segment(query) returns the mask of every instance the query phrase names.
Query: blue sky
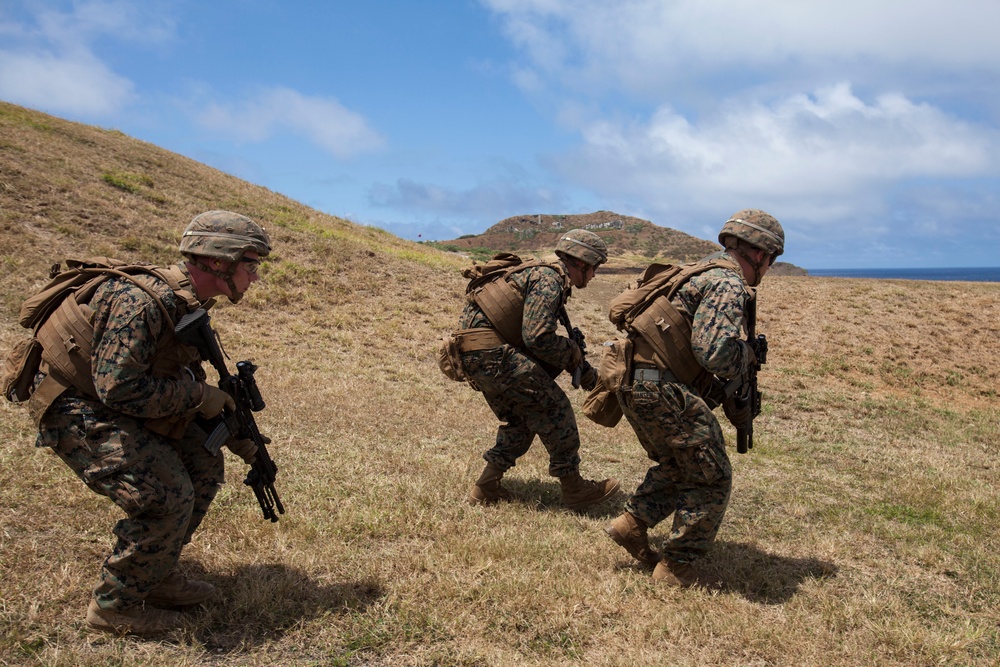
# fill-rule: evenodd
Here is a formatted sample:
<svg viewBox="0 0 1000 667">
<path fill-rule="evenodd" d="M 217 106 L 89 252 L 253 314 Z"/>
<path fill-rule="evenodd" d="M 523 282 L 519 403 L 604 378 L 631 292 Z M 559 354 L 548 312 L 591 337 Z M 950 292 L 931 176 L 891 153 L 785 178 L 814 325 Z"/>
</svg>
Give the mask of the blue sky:
<svg viewBox="0 0 1000 667">
<path fill-rule="evenodd" d="M 719 0 L 353 0 L 78 0 L 0 0 L 0 98 L 65 118 L 121 131 L 286 195 L 311 207 L 411 239 L 442 240 L 479 233 L 509 215 L 610 210 L 709 239 L 738 208 L 764 208 L 785 225 L 787 260 L 807 268 L 997 266 L 1000 237 L 1000 4 L 993 0 Z"/>
</svg>

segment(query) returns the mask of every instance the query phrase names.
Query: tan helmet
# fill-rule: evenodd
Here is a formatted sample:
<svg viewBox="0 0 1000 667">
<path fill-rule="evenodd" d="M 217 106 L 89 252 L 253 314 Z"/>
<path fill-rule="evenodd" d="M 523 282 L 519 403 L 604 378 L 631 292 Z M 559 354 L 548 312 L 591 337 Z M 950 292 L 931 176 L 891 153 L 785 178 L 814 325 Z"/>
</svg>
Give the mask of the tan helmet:
<svg viewBox="0 0 1000 667">
<path fill-rule="evenodd" d="M 227 211 L 213 210 L 195 216 L 184 231 L 179 247 L 180 252 L 186 257 L 203 256 L 224 259 L 230 262 L 238 262 L 248 250 L 255 250 L 261 258 L 270 254 L 271 246 L 269 236 L 261 226 L 246 216 Z"/>
<path fill-rule="evenodd" d="M 769 255 L 776 257 L 783 253 L 784 245 L 784 234 L 782 226 L 774 217 L 759 209 L 745 209 L 734 213 L 724 225 L 719 234 L 719 243 L 727 248 L 732 247 L 731 242 L 727 244 L 727 238 L 733 238 L 741 240 L 754 247 L 763 250 Z"/>
<path fill-rule="evenodd" d="M 603 239 L 595 233 L 582 229 L 575 229 L 568 232 L 559 239 L 555 249 L 555 253 L 573 257 L 595 267 L 607 261 L 608 251 L 607 245 Z"/>
</svg>

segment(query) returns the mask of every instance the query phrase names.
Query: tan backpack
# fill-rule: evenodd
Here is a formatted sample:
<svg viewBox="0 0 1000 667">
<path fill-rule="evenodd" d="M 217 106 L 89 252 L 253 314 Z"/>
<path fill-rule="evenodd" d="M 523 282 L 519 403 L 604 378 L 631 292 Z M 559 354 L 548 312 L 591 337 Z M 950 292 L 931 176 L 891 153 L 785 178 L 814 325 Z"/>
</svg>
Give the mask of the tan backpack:
<svg viewBox="0 0 1000 667">
<path fill-rule="evenodd" d="M 173 267 L 166 268 L 145 264 L 132 264 L 104 257 L 85 259 L 67 259 L 65 271 L 59 263 L 52 266 L 49 283 L 38 292 L 24 301 L 20 310 L 19 324 L 34 331 L 32 336 L 18 342 L 5 360 L 2 381 L 4 397 L 13 402 L 23 402 L 32 398 L 35 377 L 43 360 L 50 366 L 50 370 L 63 378 L 64 382 L 41 390 L 46 394 L 41 401 L 45 407 L 72 383 L 87 395 L 97 395 L 89 376 L 92 347 L 92 311 L 87 304 L 99 286 L 114 275 L 127 278 L 150 295 L 172 329 L 174 323 L 162 301 L 152 290 L 134 278 L 139 274 L 151 274 L 166 280 L 173 290 L 191 304 L 198 302 L 181 272 Z M 33 414 L 42 408 L 41 404 L 32 409 Z"/>
<path fill-rule="evenodd" d="M 525 262 L 518 256 L 510 253 L 499 253 L 484 265 L 473 265 L 463 271 L 463 276 L 471 279 L 466 289 L 467 300 L 477 304 L 506 343 L 521 349 L 524 345 L 521 330 L 523 319 L 524 296 L 510 279 L 513 274 L 534 267 L 543 266 L 551 268 L 559 274 L 565 288 L 569 286 L 568 278 L 561 263 L 549 263 L 536 260 Z"/>
<path fill-rule="evenodd" d="M 712 376 L 695 359 L 691 345 L 691 323 L 686 315 L 673 306 L 671 300 L 679 289 L 693 276 L 715 268 L 729 268 L 741 274 L 739 265 L 718 253 L 700 261 L 683 265 L 651 264 L 636 282 L 610 303 L 609 320 L 621 331 L 627 332 L 631 336 L 639 336 L 652 347 L 657 366 L 674 374 L 680 382 L 691 385 L 704 396 L 711 386 Z"/>
<path fill-rule="evenodd" d="M 453 332 L 439 341 L 436 350 L 439 368 L 445 376 L 454 381 L 469 381 L 461 364 L 461 353 L 494 347 L 507 343 L 515 347 L 524 347 L 521 329 L 523 318 L 524 296 L 509 279 L 512 274 L 536 266 L 546 266 L 556 270 L 566 287 L 570 283 L 561 263 L 552 264 L 539 261 L 525 262 L 517 255 L 503 251 L 484 264 L 475 264 L 463 270 L 462 275 L 469 280 L 466 289 L 466 298 L 468 302 L 477 304 L 494 328 L 467 329 Z"/>
</svg>

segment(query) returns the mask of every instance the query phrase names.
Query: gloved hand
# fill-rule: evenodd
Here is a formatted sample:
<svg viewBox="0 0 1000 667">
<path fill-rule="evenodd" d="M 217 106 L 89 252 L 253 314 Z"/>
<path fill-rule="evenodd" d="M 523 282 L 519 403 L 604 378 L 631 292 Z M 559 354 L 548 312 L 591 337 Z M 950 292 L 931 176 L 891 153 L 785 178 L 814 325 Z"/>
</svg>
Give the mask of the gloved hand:
<svg viewBox="0 0 1000 667">
<path fill-rule="evenodd" d="M 735 397 L 730 397 L 724 401 L 722 405 L 725 415 L 732 425 L 738 429 L 744 428 L 749 424 L 751 416 L 751 407 L 749 403 L 739 408 Z"/>
<path fill-rule="evenodd" d="M 570 340 L 571 350 L 571 355 L 564 370 L 571 372 L 579 366 L 583 359 L 583 352 L 575 341 Z"/>
<path fill-rule="evenodd" d="M 248 465 L 252 465 L 255 461 L 258 448 L 252 439 L 230 439 L 226 444 L 227 448 L 242 459 Z M 270 443 L 272 439 L 262 435 L 261 438 L 265 445 Z"/>
<path fill-rule="evenodd" d="M 598 376 L 596 368 L 584 361 L 584 368 L 581 374 L 580 383 L 581 386 L 584 390 L 589 391 L 593 390 L 597 384 Z"/>
<path fill-rule="evenodd" d="M 228 407 L 231 410 L 235 410 L 236 406 L 234 400 L 227 392 L 206 383 L 202 383 L 203 392 L 201 401 L 195 409 L 200 415 L 208 419 L 214 418 L 222 413 L 223 409 Z"/>
</svg>

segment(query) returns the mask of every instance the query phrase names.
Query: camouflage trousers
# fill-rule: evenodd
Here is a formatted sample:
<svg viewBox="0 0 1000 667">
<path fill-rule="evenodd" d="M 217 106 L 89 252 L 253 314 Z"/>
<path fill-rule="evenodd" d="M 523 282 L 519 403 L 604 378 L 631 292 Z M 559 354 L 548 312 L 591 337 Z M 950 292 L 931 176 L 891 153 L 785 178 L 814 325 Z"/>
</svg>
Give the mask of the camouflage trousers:
<svg viewBox="0 0 1000 667">
<path fill-rule="evenodd" d="M 579 452 L 580 444 L 578 429 L 572 405 L 565 393 L 539 363 L 510 346 L 505 345 L 499 348 L 462 354 L 462 362 L 466 372 L 483 395 L 492 411 L 502 423 L 498 428 L 495 445 L 483 454 L 484 460 L 504 470 L 514 467 L 517 459 L 528 451 L 536 434 L 546 448 L 549 458 L 549 475 L 560 478 L 579 470 L 580 462 Z"/>
<path fill-rule="evenodd" d="M 672 531 L 661 549 L 665 557 L 678 562 L 688 563 L 705 554 L 716 537 L 728 505 L 732 479 L 731 465 L 726 452 L 724 438 L 718 420 L 702 399 L 683 384 L 638 382 L 618 394 L 623 412 L 648 455 L 656 464 L 648 470 L 643 481 L 627 502 L 625 509 L 651 527 L 673 514 Z"/>
<path fill-rule="evenodd" d="M 213 456 L 203 448 L 205 432 L 191 425 L 181 440 L 168 440 L 143 428 L 141 421 L 114 412 L 95 402 L 72 398 L 60 398 L 49 410 L 41 421 L 37 444 L 51 448 L 91 490 L 112 500 L 127 515 L 113 528 L 117 542 L 103 564 L 98 585 L 94 592 L 98 604 L 105 609 L 123 609 L 141 604 L 146 595 L 177 566 L 181 551 L 201 522 L 224 479 L 223 457 L 221 453 Z"/>
</svg>

